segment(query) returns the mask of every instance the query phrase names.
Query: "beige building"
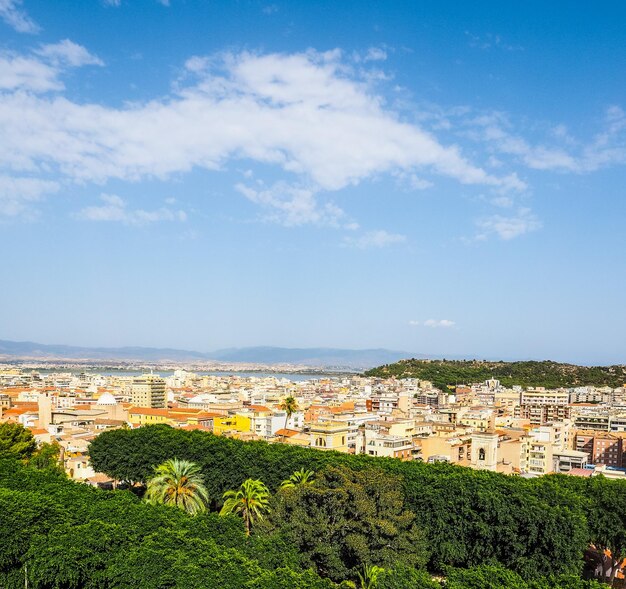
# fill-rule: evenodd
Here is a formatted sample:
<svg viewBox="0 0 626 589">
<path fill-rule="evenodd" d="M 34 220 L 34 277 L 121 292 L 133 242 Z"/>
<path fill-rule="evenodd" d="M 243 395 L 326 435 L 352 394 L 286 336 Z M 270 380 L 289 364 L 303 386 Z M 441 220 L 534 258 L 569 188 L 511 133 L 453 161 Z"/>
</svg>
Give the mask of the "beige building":
<svg viewBox="0 0 626 589">
<path fill-rule="evenodd" d="M 166 408 L 165 380 L 156 375 L 146 374 L 139 377 L 134 378 L 131 391 L 132 404 L 138 407 L 157 408 Z"/>
<path fill-rule="evenodd" d="M 436 462 L 443 461 L 465 466 L 470 466 L 470 455 L 471 443 L 469 437 L 461 437 L 457 435 L 452 435 L 445 437 L 440 435 L 415 440 L 416 445 L 420 451 L 418 455 L 424 462 Z"/>
</svg>

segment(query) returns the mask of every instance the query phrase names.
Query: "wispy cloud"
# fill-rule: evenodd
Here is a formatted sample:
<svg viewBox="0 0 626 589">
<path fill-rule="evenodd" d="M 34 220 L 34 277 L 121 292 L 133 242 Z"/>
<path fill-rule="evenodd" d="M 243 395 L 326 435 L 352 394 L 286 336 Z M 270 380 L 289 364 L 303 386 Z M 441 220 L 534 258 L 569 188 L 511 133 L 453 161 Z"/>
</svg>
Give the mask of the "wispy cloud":
<svg viewBox="0 0 626 589">
<path fill-rule="evenodd" d="M 51 64 L 58 67 L 62 66 L 75 67 L 79 67 L 89 65 L 96 65 L 103 66 L 104 62 L 99 58 L 88 51 L 85 47 L 75 43 L 68 39 L 65 39 L 57 43 L 42 45 L 40 49 L 36 50 L 35 53 L 42 57 Z"/>
<path fill-rule="evenodd" d="M 424 322 L 425 327 L 436 328 L 450 328 L 456 325 L 454 321 L 446 319 L 434 320 L 436 319 L 429 319 Z"/>
<path fill-rule="evenodd" d="M 87 49 L 67 39 L 55 44 L 43 45 L 31 55 L 21 55 L 10 52 L 0 53 L 0 89 L 15 91 L 24 90 L 35 93 L 43 93 L 63 90 L 64 86 L 59 78 L 66 68 L 71 68 L 89 65 L 105 65 L 99 58 L 89 53 Z"/>
<path fill-rule="evenodd" d="M 0 217 L 14 217 L 19 215 L 32 216 L 33 213 L 32 204 L 37 201 L 44 195 L 53 193 L 58 191 L 60 187 L 58 183 L 54 181 L 28 177 L 16 177 L 0 175 Z"/>
<path fill-rule="evenodd" d="M 475 239 L 483 240 L 493 234 L 504 240 L 510 240 L 515 238 L 537 230 L 541 228 L 542 224 L 538 218 L 527 208 L 521 208 L 513 215 L 508 216 L 498 215 L 494 215 L 481 219 L 476 222 L 479 232 Z"/>
<path fill-rule="evenodd" d="M 343 241 L 344 245 L 354 247 L 360 249 L 382 248 L 406 242 L 406 236 L 399 234 L 390 233 L 384 230 L 373 230 L 365 233 L 359 236 L 351 237 L 353 236 L 345 237 Z"/>
<path fill-rule="evenodd" d="M 102 194 L 100 198 L 104 204 L 97 206 L 92 206 L 84 208 L 74 215 L 79 220 L 103 222 L 117 222 L 129 225 L 146 225 L 152 223 L 166 221 L 175 221 L 184 222 L 187 218 L 187 214 L 182 210 L 175 210 L 167 207 L 163 207 L 154 210 L 132 209 L 128 208 L 127 204 L 120 196 L 109 194 Z"/>
<path fill-rule="evenodd" d="M 508 51 L 519 51 L 524 49 L 521 45 L 513 45 L 504 41 L 500 34 L 487 33 L 481 36 L 473 34 L 465 30 L 465 34 L 468 39 L 469 45 L 471 47 L 486 50 L 494 48 L 501 49 Z"/>
<path fill-rule="evenodd" d="M 235 186 L 236 190 L 252 202 L 259 205 L 267 212 L 265 219 L 276 222 L 289 227 L 311 224 L 341 228 L 351 224 L 343 210 L 331 202 L 320 203 L 316 195 L 316 190 L 309 187 L 289 184 L 285 182 L 278 182 L 270 187 L 253 187 L 240 183 Z"/>
<path fill-rule="evenodd" d="M 387 59 L 387 52 L 385 49 L 378 47 L 370 47 L 367 52 L 364 58 L 364 61 L 383 61 Z"/>
<path fill-rule="evenodd" d="M 430 328 L 450 328 L 455 326 L 457 322 L 447 319 L 428 319 L 424 321 L 414 320 L 410 320 L 407 325 L 414 326 L 422 326 Z"/>
<path fill-rule="evenodd" d="M 35 34 L 40 31 L 40 27 L 20 8 L 22 4 L 22 0 L 0 0 L 0 18 L 8 25 L 18 32 L 25 33 Z"/>
<path fill-rule="evenodd" d="M 583 140 L 572 137 L 563 125 L 557 125 L 550 128 L 545 142 L 532 142 L 511 130 L 513 126 L 506 114 L 497 112 L 478 116 L 468 119 L 465 124 L 470 128 L 464 133 L 465 137 L 484 143 L 488 149 L 501 155 L 511 156 L 529 168 L 536 170 L 583 174 L 593 172 L 610 166 L 626 164 L 626 116 L 621 107 L 614 105 L 606 109 L 603 128 L 589 139 Z"/>
</svg>

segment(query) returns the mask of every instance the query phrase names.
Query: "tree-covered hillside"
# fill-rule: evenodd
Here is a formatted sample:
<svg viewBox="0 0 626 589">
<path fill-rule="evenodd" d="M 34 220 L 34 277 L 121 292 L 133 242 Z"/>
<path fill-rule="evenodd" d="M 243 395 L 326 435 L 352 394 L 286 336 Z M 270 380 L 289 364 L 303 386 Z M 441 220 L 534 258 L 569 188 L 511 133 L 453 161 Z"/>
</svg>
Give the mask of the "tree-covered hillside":
<svg viewBox="0 0 626 589">
<path fill-rule="evenodd" d="M 431 381 L 439 388 L 452 387 L 456 385 L 481 382 L 494 377 L 506 386 L 520 385 L 526 387 L 541 386 L 549 388 L 570 387 L 588 385 L 618 387 L 626 385 L 626 365 L 588 367 L 547 361 L 526 361 L 512 362 L 473 360 L 430 360 L 408 359 L 375 368 L 365 372 L 367 376 L 379 377 L 414 378 Z"/>
</svg>

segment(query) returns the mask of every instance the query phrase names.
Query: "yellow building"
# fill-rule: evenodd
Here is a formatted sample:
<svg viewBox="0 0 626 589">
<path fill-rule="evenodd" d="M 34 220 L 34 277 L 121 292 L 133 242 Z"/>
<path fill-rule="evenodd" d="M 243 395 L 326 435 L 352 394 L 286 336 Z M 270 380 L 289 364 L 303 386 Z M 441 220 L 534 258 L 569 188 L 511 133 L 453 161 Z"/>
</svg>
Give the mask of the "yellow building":
<svg viewBox="0 0 626 589">
<path fill-rule="evenodd" d="M 213 420 L 219 415 L 207 412 L 201 409 L 176 408 L 168 409 L 161 409 L 142 407 L 131 407 L 128 411 L 128 422 L 135 427 L 149 425 L 166 424 L 173 427 L 192 426 L 201 426 L 207 429 L 211 429 Z"/>
<path fill-rule="evenodd" d="M 223 435 L 237 433 L 242 433 L 251 432 L 251 420 L 249 416 L 238 414 L 225 416 L 216 416 L 213 420 L 213 432 L 217 435 Z"/>
<path fill-rule="evenodd" d="M 160 424 L 169 423 L 169 413 L 167 409 L 160 409 L 144 407 L 132 407 L 128 412 L 128 421 L 134 426 L 139 426 Z"/>
<path fill-rule="evenodd" d="M 349 452 L 348 441 L 349 427 L 346 423 L 334 421 L 321 421 L 310 424 L 310 433 L 311 447 L 322 450 L 333 450 L 341 452 Z"/>
</svg>

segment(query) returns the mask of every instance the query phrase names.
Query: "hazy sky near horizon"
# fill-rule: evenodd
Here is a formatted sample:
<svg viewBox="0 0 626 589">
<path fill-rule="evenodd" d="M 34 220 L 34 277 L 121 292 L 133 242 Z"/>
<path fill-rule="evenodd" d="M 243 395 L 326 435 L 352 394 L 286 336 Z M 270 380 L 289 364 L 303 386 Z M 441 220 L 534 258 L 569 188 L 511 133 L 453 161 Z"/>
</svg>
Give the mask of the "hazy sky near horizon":
<svg viewBox="0 0 626 589">
<path fill-rule="evenodd" d="M 138 345 L 206 350 L 247 345 L 385 347 L 416 353 L 498 358 L 541 358 L 590 363 L 626 363 L 626 2 L 345 2 L 150 0 L 0 0 L 0 339 L 101 346 Z"/>
</svg>

